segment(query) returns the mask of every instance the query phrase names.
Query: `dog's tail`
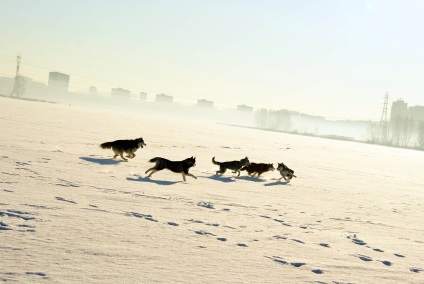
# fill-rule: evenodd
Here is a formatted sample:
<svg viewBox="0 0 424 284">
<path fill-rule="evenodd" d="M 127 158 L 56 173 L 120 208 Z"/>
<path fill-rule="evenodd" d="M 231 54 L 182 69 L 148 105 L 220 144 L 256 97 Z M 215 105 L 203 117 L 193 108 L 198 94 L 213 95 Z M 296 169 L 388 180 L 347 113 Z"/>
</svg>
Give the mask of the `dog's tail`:
<svg viewBox="0 0 424 284">
<path fill-rule="evenodd" d="M 222 163 L 215 161 L 215 157 L 212 158 L 212 163 L 216 165 L 220 165 Z"/>
<path fill-rule="evenodd" d="M 111 149 L 112 147 L 112 142 L 106 142 L 101 144 L 100 143 L 100 147 L 103 149 Z"/>
<path fill-rule="evenodd" d="M 155 163 L 160 159 L 157 157 L 150 159 L 149 162 L 154 163 Z"/>
</svg>

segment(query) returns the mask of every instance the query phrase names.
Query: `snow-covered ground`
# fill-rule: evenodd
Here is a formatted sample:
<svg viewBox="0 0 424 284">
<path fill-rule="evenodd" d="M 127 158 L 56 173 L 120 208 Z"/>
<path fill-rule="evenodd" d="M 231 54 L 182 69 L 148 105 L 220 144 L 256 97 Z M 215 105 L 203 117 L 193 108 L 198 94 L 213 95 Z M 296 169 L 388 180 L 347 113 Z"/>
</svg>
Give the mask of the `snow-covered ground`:
<svg viewBox="0 0 424 284">
<path fill-rule="evenodd" d="M 0 98 L 0 279 L 4 281 L 65 283 L 312 283 L 424 283 L 424 152 L 262 131 L 153 115 L 129 113 Z M 297 177 L 288 184 L 277 180 L 280 176 L 276 171 L 263 174 L 261 179 L 249 178 L 244 171 L 239 178 L 228 171 L 222 178 L 214 175 L 218 167 L 210 161 L 214 155 L 218 161 L 236 160 L 248 156 L 251 162 L 285 163 L 294 170 Z M 189 171 L 199 179 L 188 178 L 184 183 L 181 175 L 164 170 L 146 179 L 144 172 L 152 166 L 147 160 L 157 156 L 179 161 L 191 156 L 197 156 L 197 165 Z M 147 146 L 137 151 L 135 158 L 126 162 L 112 158 L 112 151 L 99 148 L 99 143 L 121 139 L 131 139 L 143 136 Z"/>
</svg>

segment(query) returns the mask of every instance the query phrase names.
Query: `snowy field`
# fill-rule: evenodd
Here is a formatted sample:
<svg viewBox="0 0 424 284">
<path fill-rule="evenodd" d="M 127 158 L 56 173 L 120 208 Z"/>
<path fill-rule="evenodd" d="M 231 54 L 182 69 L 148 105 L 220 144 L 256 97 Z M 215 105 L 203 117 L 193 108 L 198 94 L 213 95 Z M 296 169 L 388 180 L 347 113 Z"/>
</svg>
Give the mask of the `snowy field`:
<svg viewBox="0 0 424 284">
<path fill-rule="evenodd" d="M 284 283 L 424 283 L 424 152 L 247 129 L 190 120 L 148 115 L 0 98 L 0 280 L 23 283 Z M 249 178 L 244 171 L 238 178 L 229 171 L 221 178 L 214 175 L 218 167 L 210 161 L 214 155 L 218 161 L 230 161 L 248 156 L 251 162 L 283 162 L 293 169 L 297 177 L 288 184 L 278 181 L 279 173 L 275 171 L 263 174 L 260 179 Z M 164 170 L 146 179 L 144 172 L 153 165 L 147 161 L 157 156 L 179 161 L 192 156 L 197 156 L 197 165 L 189 171 L 199 179 L 188 178 L 184 183 L 181 175 Z M 135 158 L 127 162 L 112 158 L 112 151 L 99 148 L 99 143 L 121 139 L 132 139 L 142 136 L 148 146 L 137 151 Z"/>
</svg>

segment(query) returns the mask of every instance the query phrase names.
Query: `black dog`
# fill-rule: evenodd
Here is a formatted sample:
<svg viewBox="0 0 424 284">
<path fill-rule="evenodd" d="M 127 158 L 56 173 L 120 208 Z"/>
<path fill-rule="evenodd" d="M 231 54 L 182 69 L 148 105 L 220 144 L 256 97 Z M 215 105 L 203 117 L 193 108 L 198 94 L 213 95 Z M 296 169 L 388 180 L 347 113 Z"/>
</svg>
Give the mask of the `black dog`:
<svg viewBox="0 0 424 284">
<path fill-rule="evenodd" d="M 268 164 L 264 163 L 250 163 L 249 165 L 242 168 L 241 171 L 247 170 L 249 176 L 254 177 L 255 177 L 256 174 L 257 179 L 263 173 L 269 171 L 274 171 L 275 169 L 272 163 Z"/>
<path fill-rule="evenodd" d="M 219 174 L 223 175 L 227 169 L 233 170 L 233 174 L 234 173 L 238 172 L 238 177 L 240 174 L 240 172 L 241 168 L 242 168 L 249 165 L 250 164 L 248 158 L 246 157 L 243 159 L 242 159 L 239 161 L 219 162 L 215 161 L 215 157 L 213 157 L 212 160 L 213 164 L 218 165 L 220 166 L 220 170 L 216 172 L 217 176 Z"/>
<path fill-rule="evenodd" d="M 182 173 L 183 180 L 186 181 L 185 175 L 186 176 L 187 175 L 196 179 L 198 178 L 188 172 L 190 168 L 195 166 L 195 157 L 188 158 L 182 161 L 171 161 L 164 158 L 158 157 L 152 159 L 148 162 L 156 162 L 155 166 L 149 169 L 145 172 L 146 174 L 150 171 L 153 171 L 147 176 L 150 177 L 156 172 L 165 169 L 167 169 L 173 172 L 178 173 Z"/>
<path fill-rule="evenodd" d="M 118 140 L 111 142 L 106 142 L 101 144 L 100 147 L 103 149 L 112 149 L 115 154 L 113 158 L 115 158 L 119 155 L 123 160 L 128 160 L 123 157 L 123 152 L 127 153 L 126 157 L 130 158 L 134 158 L 135 157 L 135 153 L 134 153 L 139 147 L 143 148 L 143 144 L 145 147 L 146 145 L 144 142 L 143 138 L 136 138 L 138 139 L 128 140 Z"/>
</svg>

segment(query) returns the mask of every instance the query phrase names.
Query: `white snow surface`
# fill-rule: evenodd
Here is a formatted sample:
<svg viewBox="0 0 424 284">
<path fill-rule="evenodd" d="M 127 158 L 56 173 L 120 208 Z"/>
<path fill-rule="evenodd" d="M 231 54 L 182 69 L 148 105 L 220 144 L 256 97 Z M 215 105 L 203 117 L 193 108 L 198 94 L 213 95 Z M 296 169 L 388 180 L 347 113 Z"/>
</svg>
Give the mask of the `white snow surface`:
<svg viewBox="0 0 424 284">
<path fill-rule="evenodd" d="M 22 283 L 324 283 L 424 283 L 424 152 L 256 130 L 143 113 L 139 114 L 11 99 L 2 97 L 0 103 L 0 280 Z M 297 177 L 288 183 L 278 181 L 279 173 L 275 171 L 263 174 L 260 179 L 250 178 L 244 171 L 238 178 L 229 170 L 221 178 L 214 174 L 219 168 L 210 161 L 215 156 L 217 161 L 229 161 L 249 157 L 251 162 L 284 163 L 294 170 Z M 189 171 L 199 179 L 188 177 L 184 183 L 181 175 L 165 170 L 156 173 L 148 180 L 144 172 L 153 165 L 147 161 L 154 157 L 180 160 L 196 156 L 196 166 Z M 114 152 L 99 148 L 100 143 L 121 139 L 134 139 L 142 136 L 148 146 L 136 151 L 136 157 L 127 162 L 112 158 Z"/>
</svg>

